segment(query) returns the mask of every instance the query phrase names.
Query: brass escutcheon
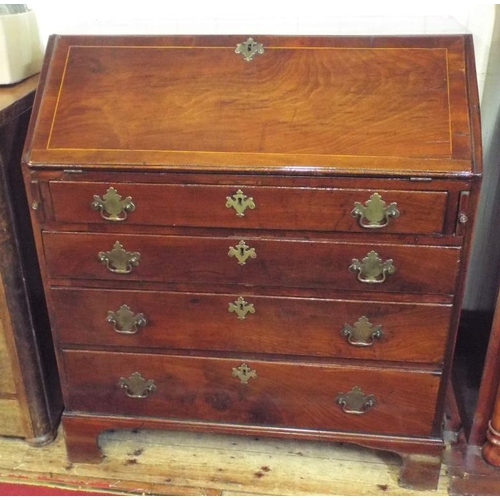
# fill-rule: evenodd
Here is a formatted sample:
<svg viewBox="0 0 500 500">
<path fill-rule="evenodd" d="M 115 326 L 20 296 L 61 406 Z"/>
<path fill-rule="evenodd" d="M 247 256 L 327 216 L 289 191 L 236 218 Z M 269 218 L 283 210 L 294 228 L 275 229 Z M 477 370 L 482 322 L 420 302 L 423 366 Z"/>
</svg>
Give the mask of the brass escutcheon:
<svg viewBox="0 0 500 500">
<path fill-rule="evenodd" d="M 374 193 L 365 203 L 365 207 L 359 202 L 355 202 L 353 210 L 351 212 L 351 217 L 358 218 L 358 222 L 361 227 L 371 229 L 382 228 L 388 225 L 390 218 L 395 218 L 399 217 L 400 213 L 395 202 L 386 205 L 382 198 L 378 193 Z"/>
<path fill-rule="evenodd" d="M 263 44 L 254 41 L 253 38 L 248 38 L 245 42 L 237 44 L 235 52 L 241 54 L 247 62 L 251 61 L 256 54 L 264 54 L 264 49 Z"/>
<path fill-rule="evenodd" d="M 383 263 L 376 251 L 371 251 L 362 259 L 361 263 L 358 259 L 353 259 L 348 271 L 358 272 L 357 277 L 360 282 L 374 284 L 385 282 L 387 275 L 391 275 L 395 273 L 396 269 L 393 264 L 393 260 L 389 259 Z"/>
<path fill-rule="evenodd" d="M 237 190 L 237 191 L 232 197 L 226 196 L 226 208 L 233 208 L 236 212 L 236 216 L 241 217 L 245 215 L 244 213 L 247 208 L 253 210 L 256 206 L 252 197 L 247 197 L 241 190 Z"/>
<path fill-rule="evenodd" d="M 256 379 L 257 375 L 256 371 L 251 369 L 245 362 L 238 367 L 232 369 L 232 376 L 239 379 L 242 384 L 248 384 L 249 379 Z"/>
<path fill-rule="evenodd" d="M 134 267 L 139 265 L 140 257 L 140 253 L 136 252 L 129 252 L 125 250 L 119 241 L 116 241 L 111 251 L 106 252 L 102 251 L 98 253 L 99 261 L 105 265 L 109 271 L 119 274 L 127 274 L 131 272 Z"/>
<path fill-rule="evenodd" d="M 155 385 L 154 380 L 147 380 L 142 377 L 140 373 L 134 372 L 131 376 L 127 378 L 123 377 L 120 378 L 118 385 L 121 389 L 123 389 L 127 396 L 133 398 L 144 398 L 148 397 L 151 393 L 156 391 L 157 389 Z"/>
<path fill-rule="evenodd" d="M 102 218 L 108 221 L 124 221 L 127 217 L 127 212 L 133 212 L 136 207 L 132 200 L 133 199 L 129 196 L 124 199 L 118 194 L 117 190 L 112 187 L 110 187 L 102 198 L 97 195 L 93 195 L 93 200 L 91 204 L 91 208 L 96 211 L 99 210 Z"/>
<path fill-rule="evenodd" d="M 243 240 L 239 240 L 241 241 L 234 247 L 230 246 L 228 254 L 229 257 L 235 257 L 238 261 L 238 265 L 245 265 L 248 258 L 256 258 L 257 256 L 254 248 L 249 248 Z"/>
<path fill-rule="evenodd" d="M 106 317 L 106 321 L 112 324 L 115 332 L 122 334 L 133 334 L 137 333 L 139 327 L 146 326 L 147 322 L 143 313 L 134 314 L 130 308 L 124 303 L 117 312 L 108 311 L 108 316 Z"/>
<path fill-rule="evenodd" d="M 343 412 L 350 414 L 363 414 L 365 413 L 376 404 L 376 400 L 373 394 L 365 395 L 359 387 L 355 386 L 347 394 L 339 393 L 334 401 L 341 406 Z"/>
<path fill-rule="evenodd" d="M 361 316 L 352 326 L 346 323 L 341 331 L 341 335 L 345 336 L 350 344 L 356 346 L 372 346 L 375 339 L 381 339 L 383 332 L 381 325 L 373 326 L 365 316 Z"/>
<path fill-rule="evenodd" d="M 248 313 L 252 314 L 256 313 L 253 304 L 247 303 L 243 297 L 239 297 L 234 303 L 228 303 L 228 312 L 232 313 L 233 312 L 239 317 L 237 318 L 243 321 Z"/>
</svg>

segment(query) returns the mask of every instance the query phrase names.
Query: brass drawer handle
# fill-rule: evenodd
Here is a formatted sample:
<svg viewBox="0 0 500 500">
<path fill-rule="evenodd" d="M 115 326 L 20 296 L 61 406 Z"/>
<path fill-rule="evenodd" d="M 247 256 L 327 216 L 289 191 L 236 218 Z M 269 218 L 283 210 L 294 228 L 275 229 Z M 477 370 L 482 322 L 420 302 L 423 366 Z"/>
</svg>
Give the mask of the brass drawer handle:
<svg viewBox="0 0 500 500">
<path fill-rule="evenodd" d="M 232 376 L 239 379 L 242 384 L 248 384 L 249 379 L 256 379 L 257 375 L 256 370 L 251 369 L 245 362 L 238 367 L 232 369 Z"/>
<path fill-rule="evenodd" d="M 244 241 L 240 239 L 240 242 L 234 247 L 230 246 L 228 254 L 229 257 L 235 257 L 238 261 L 238 265 L 245 265 L 248 258 L 256 258 L 257 256 L 254 248 L 248 247 Z"/>
<path fill-rule="evenodd" d="M 137 333 L 139 327 L 147 326 L 147 321 L 143 313 L 134 314 L 130 308 L 125 304 L 123 304 L 118 311 L 108 311 L 108 315 L 106 318 L 107 322 L 113 325 L 114 331 L 121 334 L 133 334 Z"/>
<path fill-rule="evenodd" d="M 341 335 L 345 336 L 350 344 L 354 346 L 372 346 L 375 340 L 383 337 L 383 331 L 381 325 L 373 326 L 369 321 L 367 317 L 361 316 L 352 326 L 346 323 L 341 331 Z"/>
<path fill-rule="evenodd" d="M 348 271 L 358 272 L 357 277 L 360 282 L 372 284 L 382 283 L 386 281 L 387 275 L 391 275 L 395 273 L 396 269 L 393 264 L 393 260 L 389 259 L 383 262 L 375 251 L 371 251 L 362 259 L 361 263 L 358 259 L 353 259 Z"/>
<path fill-rule="evenodd" d="M 245 42 L 237 44 L 235 52 L 241 54 L 246 62 L 251 61 L 256 54 L 264 54 L 264 49 L 263 44 L 254 41 L 253 38 L 248 38 Z"/>
<path fill-rule="evenodd" d="M 351 216 L 358 219 L 359 225 L 364 228 L 373 229 L 382 228 L 387 226 L 390 218 L 395 218 L 399 217 L 400 213 L 395 202 L 386 205 L 382 198 L 378 193 L 375 193 L 370 196 L 369 200 L 365 202 L 365 206 L 359 202 L 355 202 L 353 210 L 351 212 Z"/>
<path fill-rule="evenodd" d="M 155 385 L 154 380 L 147 380 L 142 377 L 140 373 L 134 372 L 129 378 L 121 377 L 118 384 L 119 388 L 123 389 L 127 396 L 133 398 L 145 398 L 158 389 Z"/>
<path fill-rule="evenodd" d="M 359 387 L 355 386 L 347 393 L 339 393 L 334 401 L 341 406 L 344 413 L 353 414 L 363 414 L 376 405 L 376 400 L 374 394 L 365 395 Z"/>
<path fill-rule="evenodd" d="M 243 217 L 247 208 L 253 210 L 256 206 L 254 201 L 252 197 L 247 197 L 241 190 L 237 190 L 235 194 L 231 197 L 227 196 L 226 199 L 226 208 L 233 208 L 236 212 L 236 216 Z"/>
<path fill-rule="evenodd" d="M 132 202 L 132 198 L 129 196 L 124 199 L 118 194 L 117 190 L 112 187 L 110 187 L 102 198 L 97 195 L 93 195 L 93 201 L 91 204 L 91 208 L 96 211 L 99 210 L 101 216 L 104 220 L 116 222 L 119 221 L 123 221 L 127 218 L 128 212 L 133 212 L 136 208 L 135 204 Z"/>
<path fill-rule="evenodd" d="M 237 315 L 238 319 L 243 320 L 245 319 L 248 313 L 253 314 L 255 313 L 255 309 L 253 305 L 246 302 L 244 298 L 240 296 L 234 303 L 228 303 L 228 312 L 233 313 L 233 312 Z"/>
<path fill-rule="evenodd" d="M 131 272 L 133 268 L 139 265 L 140 257 L 140 253 L 136 252 L 129 252 L 124 249 L 122 244 L 118 241 L 116 241 L 111 251 L 106 252 L 102 251 L 98 253 L 99 261 L 105 265 L 109 271 L 119 274 L 127 274 Z"/>
</svg>

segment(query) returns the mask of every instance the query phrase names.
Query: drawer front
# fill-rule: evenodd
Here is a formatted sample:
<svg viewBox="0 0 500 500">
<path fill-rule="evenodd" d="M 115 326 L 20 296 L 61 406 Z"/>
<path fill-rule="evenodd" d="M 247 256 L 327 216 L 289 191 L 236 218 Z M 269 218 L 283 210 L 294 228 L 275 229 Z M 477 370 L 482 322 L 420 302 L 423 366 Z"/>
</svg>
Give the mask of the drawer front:
<svg viewBox="0 0 500 500">
<path fill-rule="evenodd" d="M 109 279 L 124 281 L 140 281 L 182 283 L 246 284 L 292 287 L 343 289 L 348 290 L 437 294 L 453 294 L 456 278 L 459 255 L 459 248 L 346 243 L 342 242 L 283 240 L 254 238 L 250 239 L 198 237 L 45 232 L 44 245 L 49 274 L 53 278 Z M 359 266 L 366 264 L 369 270 L 377 269 L 377 283 L 361 282 L 367 276 Z M 371 261 L 370 255 L 378 262 Z"/>
<path fill-rule="evenodd" d="M 383 433 L 418 436 L 431 434 L 440 377 L 432 373 L 367 368 L 352 366 L 278 363 L 239 359 L 201 358 L 136 354 L 118 354 L 84 351 L 63 351 L 67 387 L 66 410 L 75 411 L 212 421 L 248 425 L 266 425 L 298 428 Z M 361 412 L 357 414 L 345 413 L 344 409 Z M 358 387 L 362 394 L 352 389 Z"/>
<path fill-rule="evenodd" d="M 50 185 L 55 219 L 61 222 L 131 224 L 179 226 L 337 231 L 374 233 L 379 232 L 418 234 L 442 233 L 447 197 L 447 192 L 435 192 L 308 188 L 289 188 L 281 187 L 141 184 L 52 181 Z"/>
<path fill-rule="evenodd" d="M 442 305 L 406 304 L 301 298 L 282 298 L 270 296 L 207 294 L 54 288 L 51 292 L 55 307 L 55 328 L 60 343 L 99 346 L 118 346 L 122 347 L 191 349 L 233 352 L 251 352 L 313 356 L 329 356 L 349 358 L 438 363 L 442 361 L 452 307 Z"/>
</svg>

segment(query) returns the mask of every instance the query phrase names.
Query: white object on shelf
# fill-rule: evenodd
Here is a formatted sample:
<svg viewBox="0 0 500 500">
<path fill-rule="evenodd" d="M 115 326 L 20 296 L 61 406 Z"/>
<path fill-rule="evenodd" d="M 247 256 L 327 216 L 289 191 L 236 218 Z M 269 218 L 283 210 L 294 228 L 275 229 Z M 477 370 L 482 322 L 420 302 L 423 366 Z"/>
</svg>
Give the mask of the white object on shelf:
<svg viewBox="0 0 500 500">
<path fill-rule="evenodd" d="M 0 15 L 0 85 L 10 84 L 18 82 L 40 71 L 43 58 L 43 53 L 40 41 L 38 28 L 35 15 L 33 11 L 29 11 L 25 13 Z"/>
</svg>

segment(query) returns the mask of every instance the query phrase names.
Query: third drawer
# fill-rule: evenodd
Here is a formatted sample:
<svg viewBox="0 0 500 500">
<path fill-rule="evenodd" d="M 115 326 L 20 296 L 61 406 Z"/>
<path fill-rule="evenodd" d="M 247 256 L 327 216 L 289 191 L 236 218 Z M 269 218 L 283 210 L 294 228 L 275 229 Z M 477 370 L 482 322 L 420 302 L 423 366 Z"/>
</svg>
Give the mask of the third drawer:
<svg viewBox="0 0 500 500">
<path fill-rule="evenodd" d="M 242 294 L 224 294 L 69 288 L 52 288 L 51 293 L 54 304 L 55 329 L 60 343 L 87 346 L 114 346 L 130 348 L 153 348 L 237 352 L 252 352 L 272 354 L 337 357 L 394 361 L 438 363 L 442 361 L 453 306 L 445 305 L 282 297 Z"/>
</svg>

